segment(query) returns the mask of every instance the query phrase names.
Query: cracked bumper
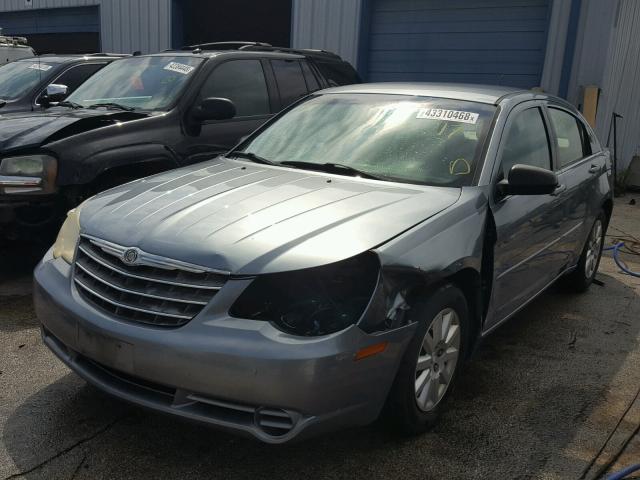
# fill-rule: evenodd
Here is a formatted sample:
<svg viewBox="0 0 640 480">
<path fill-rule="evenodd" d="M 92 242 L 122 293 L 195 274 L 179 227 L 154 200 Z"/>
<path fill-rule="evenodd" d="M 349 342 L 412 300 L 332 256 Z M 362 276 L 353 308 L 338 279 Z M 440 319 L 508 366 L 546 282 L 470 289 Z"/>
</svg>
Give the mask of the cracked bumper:
<svg viewBox="0 0 640 480">
<path fill-rule="evenodd" d="M 389 332 L 370 335 L 355 327 L 325 337 L 301 338 L 282 333 L 268 323 L 230 318 L 226 312 L 233 301 L 247 284 L 246 280 L 230 281 L 201 313 L 185 326 L 170 330 L 151 328 L 115 320 L 85 301 L 71 283 L 71 267 L 61 259 L 53 260 L 49 252 L 35 270 L 35 305 L 42 327 L 44 343 L 69 367 L 89 382 L 111 394 L 137 404 L 206 423 L 272 443 L 279 443 L 347 426 L 368 424 L 379 415 L 403 353 L 414 331 L 413 325 Z M 387 347 L 383 353 L 356 362 L 355 355 L 361 348 L 387 341 Z"/>
</svg>

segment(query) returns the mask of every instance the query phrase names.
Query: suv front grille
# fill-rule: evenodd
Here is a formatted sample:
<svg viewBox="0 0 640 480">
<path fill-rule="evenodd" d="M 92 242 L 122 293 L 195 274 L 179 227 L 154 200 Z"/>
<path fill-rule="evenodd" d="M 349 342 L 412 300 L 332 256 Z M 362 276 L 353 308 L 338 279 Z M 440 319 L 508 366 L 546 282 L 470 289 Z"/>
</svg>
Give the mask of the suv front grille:
<svg viewBox="0 0 640 480">
<path fill-rule="evenodd" d="M 228 274 L 186 264 L 139 252 L 139 259 L 136 265 L 128 265 L 122 259 L 122 254 L 129 249 L 99 239 L 83 236 L 79 243 L 76 256 L 74 272 L 74 281 L 81 295 L 87 300 L 116 317 L 127 321 L 163 327 L 178 327 L 187 323 L 203 309 L 226 282 Z"/>
</svg>

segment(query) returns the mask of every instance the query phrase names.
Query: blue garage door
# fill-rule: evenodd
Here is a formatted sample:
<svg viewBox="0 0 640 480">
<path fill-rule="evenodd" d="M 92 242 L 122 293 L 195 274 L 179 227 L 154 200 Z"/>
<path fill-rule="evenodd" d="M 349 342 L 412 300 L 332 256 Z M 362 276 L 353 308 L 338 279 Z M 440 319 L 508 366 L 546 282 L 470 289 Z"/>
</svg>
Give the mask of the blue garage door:
<svg viewBox="0 0 640 480">
<path fill-rule="evenodd" d="M 93 6 L 91 7 L 59 8 L 0 13 L 0 24 L 5 34 L 26 36 L 30 44 L 39 54 L 50 53 L 66 54 L 71 53 L 88 53 L 100 51 L 100 20 L 99 7 Z"/>
<path fill-rule="evenodd" d="M 539 85 L 544 61 L 549 13 L 549 0 L 370 0 L 370 34 L 367 60 L 369 81 L 420 81 L 486 83 L 529 88 Z"/>
<path fill-rule="evenodd" d="M 100 32 L 99 6 L 93 7 L 59 8 L 0 13 L 0 25 L 3 29 L 3 33 L 10 35 L 44 34 L 59 33 Z"/>
</svg>

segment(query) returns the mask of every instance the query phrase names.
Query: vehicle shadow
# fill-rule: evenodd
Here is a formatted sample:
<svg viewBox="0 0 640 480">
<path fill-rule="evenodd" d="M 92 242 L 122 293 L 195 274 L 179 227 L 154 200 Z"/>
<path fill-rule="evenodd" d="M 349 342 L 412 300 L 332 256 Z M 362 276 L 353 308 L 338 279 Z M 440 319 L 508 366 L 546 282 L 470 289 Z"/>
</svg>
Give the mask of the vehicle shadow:
<svg viewBox="0 0 640 480">
<path fill-rule="evenodd" d="M 45 461 L 45 465 L 27 474 L 25 479 L 52 478 L 46 460 L 57 457 L 56 462 L 68 457 L 76 478 L 285 478 L 447 478 L 466 479 L 489 478 L 535 478 L 554 456 L 574 440 L 585 419 L 590 416 L 631 350 L 637 349 L 636 339 L 640 330 L 640 316 L 634 304 L 640 305 L 637 293 L 611 276 L 600 275 L 607 285 L 603 288 L 594 286 L 587 295 L 570 295 L 551 290 L 488 338 L 463 373 L 446 412 L 437 427 L 425 435 L 401 438 L 376 425 L 336 433 L 290 445 L 270 446 L 127 405 L 105 395 L 70 374 L 32 395 L 10 414 L 2 432 L 2 440 L 11 459 L 22 473 Z M 571 464 L 571 478 L 576 478 L 588 460 Z"/>
</svg>

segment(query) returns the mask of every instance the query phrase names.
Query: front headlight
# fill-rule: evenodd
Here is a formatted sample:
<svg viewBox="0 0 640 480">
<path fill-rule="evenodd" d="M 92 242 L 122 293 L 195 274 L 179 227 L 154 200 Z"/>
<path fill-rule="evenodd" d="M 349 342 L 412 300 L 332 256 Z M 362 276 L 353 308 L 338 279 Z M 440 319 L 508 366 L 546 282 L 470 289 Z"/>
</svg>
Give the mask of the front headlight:
<svg viewBox="0 0 640 480">
<path fill-rule="evenodd" d="M 240 296 L 231 308 L 229 315 L 240 318 L 268 321 L 284 332 L 302 336 L 318 336 L 337 332 L 357 323 L 362 316 L 373 294 L 378 281 L 380 266 L 376 254 L 368 252 L 347 260 L 325 266 L 303 270 L 258 276 Z"/>
<path fill-rule="evenodd" d="M 76 246 L 78 242 L 80 233 L 80 225 L 79 221 L 80 213 L 80 207 L 79 207 L 68 212 L 67 217 L 60 230 L 54 245 L 53 248 L 53 257 L 57 259 L 61 257 L 70 264 L 73 262 Z"/>
<path fill-rule="evenodd" d="M 48 155 L 37 154 L 21 156 L 11 157 L 0 160 L 0 188 L 4 188 L 4 193 L 49 193 L 54 190 L 57 171 L 57 162 L 55 158 Z"/>
</svg>

